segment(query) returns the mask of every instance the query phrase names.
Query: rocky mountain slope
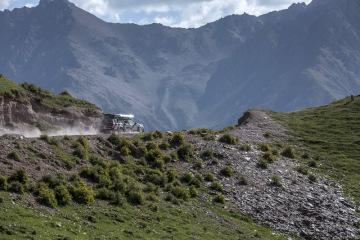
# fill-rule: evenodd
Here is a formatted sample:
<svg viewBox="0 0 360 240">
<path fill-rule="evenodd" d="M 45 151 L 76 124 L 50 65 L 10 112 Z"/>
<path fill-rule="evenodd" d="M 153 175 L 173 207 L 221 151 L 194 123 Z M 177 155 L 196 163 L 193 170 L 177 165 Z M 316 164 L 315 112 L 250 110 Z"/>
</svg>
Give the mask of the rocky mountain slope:
<svg viewBox="0 0 360 240">
<path fill-rule="evenodd" d="M 0 72 L 20 82 L 27 81 L 58 93 L 67 90 L 76 96 L 96 103 L 107 112 L 134 112 L 149 129 L 178 129 L 197 126 L 226 126 L 236 118 L 238 113 L 255 106 L 287 111 L 328 102 L 334 99 L 358 92 L 360 88 L 359 75 L 360 56 L 359 49 L 359 0 L 314 0 L 310 5 L 296 4 L 285 10 L 257 17 L 248 15 L 233 15 L 196 29 L 171 28 L 157 24 L 142 26 L 131 24 L 116 24 L 106 23 L 65 0 L 50 1 L 41 0 L 39 6 L 0 12 Z"/>
<path fill-rule="evenodd" d="M 327 155 L 314 149 L 325 144 L 336 144 L 335 136 L 340 136 L 342 144 L 348 143 L 354 150 L 342 152 L 350 158 L 344 160 L 349 169 L 356 168 L 357 161 L 349 161 L 351 157 L 359 154 L 358 143 L 348 140 L 355 139 L 359 131 L 350 132 L 345 139 L 334 131 L 327 132 L 327 142 L 312 142 L 310 146 L 300 138 L 308 139 L 291 125 L 296 117 L 298 123 L 309 119 L 306 114 L 323 113 L 316 120 L 322 122 L 323 115 L 327 124 L 340 127 L 338 113 L 342 112 L 342 118 L 351 121 L 351 126 L 358 127 L 359 119 L 352 116 L 359 111 L 359 97 L 345 99 L 325 107 L 305 110 L 303 120 L 298 113 L 284 114 L 256 110 L 248 111 L 239 121 L 238 125 L 219 131 L 204 129 L 162 133 L 158 131 L 129 136 L 67 136 L 24 139 L 9 135 L 0 137 L 0 239 L 102 239 L 131 239 L 138 238 L 155 239 L 164 238 L 191 239 L 287 239 L 294 237 L 306 239 L 357 239 L 359 235 L 358 198 L 355 191 L 343 191 L 342 186 L 346 186 L 347 182 L 337 182 L 328 167 Z M 322 137 L 323 131 L 311 132 L 313 138 Z M 332 165 L 342 171 L 343 167 Z M 353 175 L 354 180 L 358 175 Z"/>
<path fill-rule="evenodd" d="M 19 85 L 0 75 L 0 134 L 10 133 L 13 134 L 15 133 L 27 136 L 39 136 L 43 133 L 52 135 L 63 134 L 76 134 L 96 132 L 103 118 L 102 111 L 96 106 L 85 101 L 76 99 L 66 92 L 56 95 L 27 83 Z"/>
</svg>

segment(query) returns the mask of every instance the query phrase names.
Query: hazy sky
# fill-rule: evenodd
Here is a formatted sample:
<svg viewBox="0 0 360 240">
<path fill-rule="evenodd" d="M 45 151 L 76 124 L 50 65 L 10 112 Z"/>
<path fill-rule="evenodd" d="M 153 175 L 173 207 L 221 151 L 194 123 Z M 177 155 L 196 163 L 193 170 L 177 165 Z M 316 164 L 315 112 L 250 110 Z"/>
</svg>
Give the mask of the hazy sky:
<svg viewBox="0 0 360 240">
<path fill-rule="evenodd" d="M 293 3 L 300 2 L 295 0 L 70 0 L 80 7 L 90 12 L 107 21 L 114 22 L 129 22 L 143 24 L 156 22 L 171 26 L 190 27 L 197 27 L 231 14 L 241 14 L 245 12 L 251 14 L 257 15 L 271 11 L 286 8 Z M 0 0 L 0 9 L 12 9 L 16 7 L 28 6 L 29 7 L 38 5 L 39 0 Z M 308 4 L 311 0 L 304 0 Z"/>
</svg>

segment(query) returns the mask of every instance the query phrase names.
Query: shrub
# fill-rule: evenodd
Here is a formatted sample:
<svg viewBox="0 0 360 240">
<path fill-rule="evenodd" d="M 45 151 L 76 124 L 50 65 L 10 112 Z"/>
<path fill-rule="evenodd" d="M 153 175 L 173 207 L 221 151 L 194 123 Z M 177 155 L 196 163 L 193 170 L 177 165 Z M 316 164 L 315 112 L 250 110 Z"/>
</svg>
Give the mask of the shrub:
<svg viewBox="0 0 360 240">
<path fill-rule="evenodd" d="M 263 159 L 261 159 L 257 164 L 258 167 L 262 169 L 267 169 L 268 167 L 268 163 Z"/>
<path fill-rule="evenodd" d="M 277 160 L 275 156 L 271 153 L 269 152 L 265 152 L 262 157 L 263 159 L 269 163 L 273 163 Z"/>
<path fill-rule="evenodd" d="M 248 185 L 248 182 L 246 178 L 244 177 L 246 176 L 240 176 L 239 179 L 239 183 L 238 181 L 239 185 L 244 185 L 242 186 L 247 185 Z"/>
<path fill-rule="evenodd" d="M 211 173 L 206 173 L 204 177 L 204 180 L 208 182 L 213 182 L 215 179 L 214 175 Z"/>
<path fill-rule="evenodd" d="M 162 142 L 159 146 L 160 149 L 165 151 L 169 149 L 171 146 L 170 144 L 166 142 Z"/>
<path fill-rule="evenodd" d="M 271 151 L 271 147 L 267 144 L 261 144 L 260 143 L 259 148 L 262 152 L 267 152 Z"/>
<path fill-rule="evenodd" d="M 281 177 L 277 176 L 278 175 L 273 175 L 271 178 L 271 185 L 275 186 L 276 187 L 280 187 L 282 186 L 282 182 Z"/>
<path fill-rule="evenodd" d="M 152 133 L 153 138 L 158 139 L 164 138 L 163 137 L 163 136 L 162 132 L 158 131 L 156 131 Z"/>
<path fill-rule="evenodd" d="M 204 160 L 209 160 L 213 158 L 214 156 L 214 152 L 210 149 L 208 149 L 206 150 L 201 153 L 201 158 Z"/>
<path fill-rule="evenodd" d="M 0 176 L 0 190 L 6 191 L 8 187 L 7 178 L 3 176 Z"/>
<path fill-rule="evenodd" d="M 170 182 L 168 183 L 172 182 L 176 179 L 177 175 L 178 175 L 176 170 L 175 169 L 171 169 L 167 171 L 167 182 Z"/>
<path fill-rule="evenodd" d="M 134 205 L 140 205 L 144 204 L 144 197 L 143 193 L 138 190 L 132 190 L 127 194 L 127 198 L 128 202 Z"/>
<path fill-rule="evenodd" d="M 178 186 L 176 186 L 172 188 L 171 192 L 176 198 L 181 199 L 185 201 L 189 198 L 188 192 L 184 187 Z"/>
<path fill-rule="evenodd" d="M 50 188 L 54 188 L 60 185 L 66 184 L 66 179 L 64 175 L 60 174 L 55 174 L 57 175 L 47 175 L 42 178 L 42 181 L 47 184 Z"/>
<path fill-rule="evenodd" d="M 159 148 L 157 144 L 153 142 L 148 142 L 146 145 L 146 147 L 147 151 L 156 150 L 160 149 Z"/>
<path fill-rule="evenodd" d="M 183 183 L 190 184 L 193 179 L 194 179 L 194 175 L 192 173 L 188 172 L 189 173 L 185 173 L 181 178 L 181 180 Z"/>
<path fill-rule="evenodd" d="M 26 170 L 21 169 L 19 170 L 17 170 L 13 175 L 12 174 L 8 180 L 10 182 L 18 182 L 24 185 L 27 185 L 29 181 L 29 179 L 26 172 L 24 171 Z"/>
<path fill-rule="evenodd" d="M 223 190 L 223 188 L 221 184 L 217 182 L 213 182 L 210 187 L 211 189 L 215 191 L 222 192 Z"/>
<path fill-rule="evenodd" d="M 310 157 L 308 153 L 304 153 L 302 156 L 303 159 L 309 159 Z"/>
<path fill-rule="evenodd" d="M 50 141 L 50 139 L 48 135 L 42 135 L 41 134 L 40 139 L 46 142 L 47 143 L 51 142 Z"/>
<path fill-rule="evenodd" d="M 172 145 L 170 146 L 177 147 L 183 145 L 185 142 L 185 138 L 183 134 L 179 132 L 178 133 L 174 133 L 172 137 L 169 141 L 169 143 Z"/>
<path fill-rule="evenodd" d="M 18 153 L 19 152 L 13 151 L 9 153 L 7 157 L 10 159 L 17 161 L 20 161 L 21 159 Z"/>
<path fill-rule="evenodd" d="M 126 146 L 122 146 L 120 150 L 120 154 L 125 157 L 129 156 L 131 153 L 130 149 Z"/>
<path fill-rule="evenodd" d="M 247 144 L 243 144 L 245 145 L 241 145 L 239 148 L 239 150 L 248 152 L 251 151 L 251 145 Z"/>
<path fill-rule="evenodd" d="M 89 149 L 89 141 L 84 137 L 80 137 L 76 140 L 87 150 Z"/>
<path fill-rule="evenodd" d="M 289 146 L 285 148 L 281 153 L 281 155 L 288 158 L 293 159 L 295 158 L 295 154 L 293 148 Z"/>
<path fill-rule="evenodd" d="M 71 193 L 73 197 L 74 200 L 80 204 L 88 204 L 86 205 L 93 203 L 95 194 L 94 195 L 93 189 L 89 186 L 88 186 L 83 182 L 81 181 L 75 185 L 78 185 L 76 186 L 71 189 Z"/>
<path fill-rule="evenodd" d="M 68 189 L 65 185 L 59 185 L 54 189 L 56 199 L 59 205 L 65 206 L 66 205 L 70 204 L 72 200 L 72 197 Z"/>
<path fill-rule="evenodd" d="M 146 152 L 145 158 L 148 163 L 149 164 L 154 168 L 162 169 L 164 166 L 164 156 L 162 152 L 158 149 L 156 150 L 152 150 L 147 153 Z"/>
<path fill-rule="evenodd" d="M 43 184 L 39 187 L 38 192 L 38 197 L 37 199 L 39 203 L 51 208 L 55 208 L 57 206 L 57 202 L 54 191 L 48 188 L 47 185 Z"/>
<path fill-rule="evenodd" d="M 78 142 L 77 141 L 74 145 L 74 149 L 75 149 L 73 153 L 73 155 L 79 158 L 84 160 L 88 160 L 89 156 L 88 151 L 83 145 Z"/>
<path fill-rule="evenodd" d="M 115 193 L 112 191 L 106 188 L 99 188 L 101 189 L 97 190 L 96 194 L 96 198 L 102 200 L 108 201 L 112 201 L 115 197 Z"/>
<path fill-rule="evenodd" d="M 115 194 L 113 200 L 111 202 L 112 205 L 119 206 L 121 207 L 122 206 L 125 204 L 126 200 L 122 194 L 118 192 L 116 193 Z"/>
<path fill-rule="evenodd" d="M 145 177 L 145 180 L 159 186 L 164 186 L 166 182 L 166 179 L 162 173 L 158 170 L 152 170 L 148 172 Z"/>
<path fill-rule="evenodd" d="M 311 174 L 308 176 L 309 181 L 312 183 L 318 182 L 317 181 L 317 177 L 315 175 Z"/>
<path fill-rule="evenodd" d="M 111 189 L 116 192 L 125 192 L 127 188 L 127 184 L 126 183 L 122 178 L 118 178 L 118 179 L 113 180 L 113 182 L 111 186 Z"/>
<path fill-rule="evenodd" d="M 191 186 L 189 189 L 189 193 L 191 198 L 194 198 L 198 196 L 198 193 L 195 187 Z"/>
<path fill-rule="evenodd" d="M 307 175 L 308 173 L 308 169 L 303 166 L 298 166 L 296 169 L 296 171 L 300 173 L 300 174 Z"/>
<path fill-rule="evenodd" d="M 189 162 L 191 158 L 193 155 L 193 146 L 190 144 L 183 144 L 178 148 L 177 153 L 178 157 L 180 160 Z"/>
<path fill-rule="evenodd" d="M 222 136 L 219 140 L 219 142 L 225 143 L 226 144 L 233 145 L 237 144 L 238 140 L 236 137 L 228 134 L 226 134 Z"/>
<path fill-rule="evenodd" d="M 23 194 L 25 191 L 24 185 L 21 183 L 16 181 L 12 181 L 14 182 L 11 182 L 8 188 L 9 191 L 12 192 L 20 194 Z"/>
<path fill-rule="evenodd" d="M 226 177 L 231 177 L 233 174 L 233 169 L 229 166 L 224 167 L 226 168 L 221 169 L 221 172 L 220 170 L 221 175 L 225 176 Z"/>
<path fill-rule="evenodd" d="M 309 162 L 308 165 L 309 167 L 313 168 L 317 168 L 318 166 L 317 162 L 313 160 Z"/>
<path fill-rule="evenodd" d="M 214 202 L 222 204 L 225 204 L 225 199 L 223 195 L 221 194 L 217 194 L 213 199 Z"/>
<path fill-rule="evenodd" d="M 203 164 L 201 160 L 198 160 L 194 162 L 194 168 L 199 170 L 200 169 L 204 168 L 203 167 Z"/>
</svg>

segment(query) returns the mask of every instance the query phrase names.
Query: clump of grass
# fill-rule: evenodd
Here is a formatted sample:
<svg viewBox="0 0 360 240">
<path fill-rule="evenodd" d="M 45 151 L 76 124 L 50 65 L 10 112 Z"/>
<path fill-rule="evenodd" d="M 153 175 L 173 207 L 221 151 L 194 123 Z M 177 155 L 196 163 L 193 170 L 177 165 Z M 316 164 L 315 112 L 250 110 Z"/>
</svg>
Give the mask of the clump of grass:
<svg viewBox="0 0 360 240">
<path fill-rule="evenodd" d="M 172 137 L 169 141 L 169 143 L 170 143 L 172 147 L 178 147 L 185 144 L 185 137 L 183 133 L 177 132 L 178 133 L 174 133 Z"/>
<path fill-rule="evenodd" d="M 217 194 L 213 199 L 214 202 L 216 203 L 225 204 L 225 197 L 221 194 Z"/>
<path fill-rule="evenodd" d="M 162 169 L 164 166 L 164 154 L 158 149 L 154 150 L 152 150 L 146 153 L 145 158 L 147 162 L 151 167 L 156 168 Z"/>
<path fill-rule="evenodd" d="M 308 166 L 312 168 L 317 168 L 318 166 L 317 162 L 313 160 L 312 160 L 308 162 Z"/>
<path fill-rule="evenodd" d="M 0 175 L 0 191 L 3 190 L 1 191 L 6 191 L 8 188 L 8 182 L 6 177 Z"/>
<path fill-rule="evenodd" d="M 21 169 L 19 170 L 17 170 L 14 174 L 9 177 L 8 181 L 11 182 L 17 182 L 23 185 L 27 186 L 29 181 L 28 175 L 27 174 L 25 170 Z"/>
<path fill-rule="evenodd" d="M 223 135 L 221 138 L 220 136 L 219 142 L 220 142 L 231 145 L 236 145 L 238 142 L 238 138 L 229 134 L 227 134 Z"/>
<path fill-rule="evenodd" d="M 247 152 L 251 151 L 251 145 L 248 144 L 244 144 L 240 146 L 239 149 L 240 151 L 244 151 Z"/>
<path fill-rule="evenodd" d="M 277 175 L 273 175 L 271 178 L 271 185 L 275 186 L 276 187 L 282 187 L 282 181 L 281 177 Z"/>
<path fill-rule="evenodd" d="M 233 169 L 229 166 L 224 167 L 223 170 L 222 168 L 220 172 L 221 174 L 222 175 L 226 177 L 231 177 L 233 174 Z"/>
<path fill-rule="evenodd" d="M 171 145 L 167 142 L 163 142 L 159 144 L 159 148 L 164 151 L 168 151 L 166 150 L 170 149 Z"/>
<path fill-rule="evenodd" d="M 222 185 L 218 182 L 213 182 L 210 187 L 211 189 L 215 191 L 222 192 L 223 190 L 223 189 Z"/>
<path fill-rule="evenodd" d="M 57 206 L 57 202 L 54 191 L 49 188 L 48 187 L 47 185 L 43 184 L 42 184 L 38 187 L 37 194 L 38 192 L 38 197 L 37 199 L 39 203 L 51 208 L 56 208 Z"/>
<path fill-rule="evenodd" d="M 270 152 L 271 151 L 271 147 L 267 144 L 261 144 L 260 143 L 259 148 L 262 152 Z"/>
<path fill-rule="evenodd" d="M 79 181 L 73 186 L 72 187 L 70 190 L 72 196 L 75 201 L 80 204 L 84 204 L 88 205 L 93 203 L 94 201 L 95 196 L 94 192 L 92 188 L 81 181 Z"/>
<path fill-rule="evenodd" d="M 211 173 L 206 173 L 204 177 L 204 180 L 207 182 L 213 182 L 215 180 L 215 176 Z"/>
<path fill-rule="evenodd" d="M 9 153 L 7 157 L 10 159 L 17 161 L 20 161 L 21 159 L 19 153 L 15 151 L 13 151 Z"/>
<path fill-rule="evenodd" d="M 292 147 L 290 146 L 286 147 L 281 153 L 281 155 L 287 158 L 294 159 L 295 157 L 295 153 Z"/>
<path fill-rule="evenodd" d="M 143 205 L 145 201 L 145 198 L 142 192 L 139 190 L 133 189 L 135 190 L 130 190 L 127 195 L 127 198 L 128 202 L 134 205 Z"/>
<path fill-rule="evenodd" d="M 68 205 L 71 203 L 72 199 L 72 197 L 68 189 L 65 185 L 60 185 L 56 187 L 54 191 L 55 192 L 55 196 L 58 203 L 58 204 L 63 206 Z"/>
<path fill-rule="evenodd" d="M 203 168 L 203 164 L 201 160 L 198 160 L 194 162 L 194 168 L 198 170 Z"/>
<path fill-rule="evenodd" d="M 302 166 L 298 166 L 296 169 L 296 171 L 300 173 L 300 174 L 307 175 L 308 173 L 308 169 L 305 167 L 301 165 Z"/>
<path fill-rule="evenodd" d="M 201 153 L 201 158 L 204 160 L 209 160 L 213 158 L 214 157 L 214 153 L 211 149 L 207 149 Z"/>
<path fill-rule="evenodd" d="M 268 168 L 268 164 L 267 161 L 266 161 L 263 159 L 261 159 L 257 164 L 258 167 L 262 169 L 267 169 Z"/>
<path fill-rule="evenodd" d="M 190 144 L 184 144 L 180 146 L 177 151 L 178 158 L 183 161 L 189 162 L 191 159 L 193 155 L 193 146 Z"/>
<path fill-rule="evenodd" d="M 273 163 L 277 160 L 276 156 L 269 152 L 265 152 L 262 157 L 263 159 L 264 160 L 269 163 Z"/>
<path fill-rule="evenodd" d="M 240 176 L 238 180 L 238 184 L 243 186 L 248 185 L 248 182 L 245 176 Z"/>
<path fill-rule="evenodd" d="M 172 195 L 179 199 L 186 201 L 188 200 L 189 196 L 187 189 L 183 187 L 179 186 L 174 186 L 176 187 L 173 187 L 171 191 Z"/>
<path fill-rule="evenodd" d="M 309 174 L 308 178 L 311 183 L 313 183 L 317 182 L 317 177 L 313 174 Z"/>
<path fill-rule="evenodd" d="M 189 189 L 189 194 L 191 198 L 196 198 L 197 197 L 199 193 L 198 192 L 194 186 L 191 186 Z"/>
<path fill-rule="evenodd" d="M 19 182 L 15 181 L 14 181 L 9 184 L 8 189 L 9 191 L 14 193 L 23 194 L 25 192 L 25 188 L 23 184 Z"/>
</svg>

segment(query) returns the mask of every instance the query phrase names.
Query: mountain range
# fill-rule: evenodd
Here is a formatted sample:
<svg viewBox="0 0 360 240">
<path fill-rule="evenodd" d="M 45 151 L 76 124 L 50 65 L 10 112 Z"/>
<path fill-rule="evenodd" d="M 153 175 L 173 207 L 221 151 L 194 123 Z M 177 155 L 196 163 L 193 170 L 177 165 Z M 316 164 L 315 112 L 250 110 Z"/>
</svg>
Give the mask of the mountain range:
<svg viewBox="0 0 360 240">
<path fill-rule="evenodd" d="M 235 122 L 237 117 L 248 108 L 266 108 L 278 111 L 290 111 L 310 106 L 321 105 L 342 97 L 360 92 L 360 4 L 359 0 L 315 0 L 307 5 L 303 3 L 294 4 L 285 10 L 268 13 L 257 17 L 246 14 L 229 16 L 195 29 L 172 28 L 158 24 L 143 25 L 107 23 L 66 0 L 41 0 L 37 7 L 0 11 L 0 73 L 20 82 L 29 82 L 58 93 L 65 90 L 78 97 L 95 103 L 108 112 L 132 112 L 150 129 L 178 129 L 196 127 L 222 127 Z"/>
</svg>

